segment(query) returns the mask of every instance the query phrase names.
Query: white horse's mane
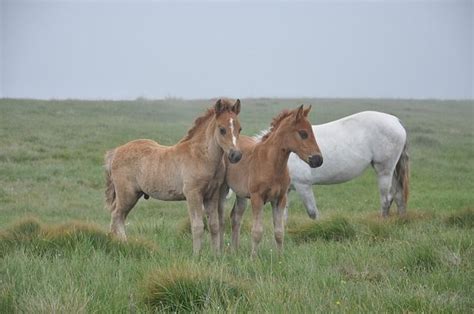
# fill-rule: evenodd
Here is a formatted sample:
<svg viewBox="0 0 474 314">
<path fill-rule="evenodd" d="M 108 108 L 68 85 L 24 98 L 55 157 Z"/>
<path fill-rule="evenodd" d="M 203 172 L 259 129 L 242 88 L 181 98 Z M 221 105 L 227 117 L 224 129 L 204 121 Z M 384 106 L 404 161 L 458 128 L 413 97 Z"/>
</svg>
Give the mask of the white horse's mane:
<svg viewBox="0 0 474 314">
<path fill-rule="evenodd" d="M 262 138 L 266 135 L 271 132 L 272 128 L 273 127 L 269 127 L 267 128 L 262 130 L 257 133 L 256 135 L 252 136 L 253 139 L 258 142 L 261 142 Z"/>
</svg>

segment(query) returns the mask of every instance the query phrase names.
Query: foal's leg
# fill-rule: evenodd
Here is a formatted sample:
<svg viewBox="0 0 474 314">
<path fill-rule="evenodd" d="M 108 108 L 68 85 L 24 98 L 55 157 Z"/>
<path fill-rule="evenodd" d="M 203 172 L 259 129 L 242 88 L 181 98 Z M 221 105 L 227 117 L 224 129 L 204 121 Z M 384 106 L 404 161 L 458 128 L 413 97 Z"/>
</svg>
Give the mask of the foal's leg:
<svg viewBox="0 0 474 314">
<path fill-rule="evenodd" d="M 242 217 L 247 205 L 247 199 L 236 196 L 236 200 L 235 201 L 231 212 L 232 228 L 232 247 L 235 251 L 239 248 L 240 244 L 240 232 Z"/>
<path fill-rule="evenodd" d="M 219 191 L 216 191 L 209 200 L 204 201 L 204 206 L 206 211 L 208 215 L 208 224 L 211 236 L 211 241 L 212 247 L 215 253 L 219 252 L 220 248 L 220 242 L 219 235 L 220 231 L 219 229 L 218 210 L 217 206 L 219 201 Z"/>
<path fill-rule="evenodd" d="M 203 198 L 201 193 L 198 188 L 193 190 L 185 191 L 184 193 L 186 197 L 188 208 L 188 213 L 190 218 L 191 224 L 191 228 L 193 240 L 193 253 L 197 256 L 200 252 L 202 244 L 202 237 L 204 232 L 203 213 Z"/>
<path fill-rule="evenodd" d="M 278 251 L 281 252 L 283 248 L 284 232 L 284 224 L 283 215 L 284 209 L 286 205 L 286 194 L 287 193 L 283 194 L 279 201 L 276 201 L 272 202 L 273 217 L 274 231 L 275 240 L 276 242 Z"/>
<path fill-rule="evenodd" d="M 229 190 L 228 186 L 224 183 L 221 187 L 219 193 L 218 209 L 219 231 L 219 248 L 221 252 L 224 248 L 224 240 L 225 222 L 225 218 L 224 214 L 225 208 L 225 204 Z"/>
<path fill-rule="evenodd" d="M 284 224 L 287 225 L 288 221 L 288 214 L 289 202 L 290 198 L 289 195 L 291 191 L 291 189 L 289 189 L 287 193 L 287 200 L 286 204 L 284 208 L 283 214 Z"/>
<path fill-rule="evenodd" d="M 305 207 L 310 218 L 313 219 L 318 219 L 320 218 L 320 214 L 317 208 L 316 203 L 316 202 L 312 188 L 312 185 L 304 184 L 294 184 L 295 189 L 298 194 L 302 200 Z"/>
<path fill-rule="evenodd" d="M 257 253 L 259 243 L 260 243 L 262 238 L 263 232 L 262 218 L 263 214 L 263 207 L 264 203 L 262 199 L 259 195 L 251 195 L 252 213 L 253 218 L 252 233 L 252 256 L 255 257 Z"/>
<path fill-rule="evenodd" d="M 140 192 L 135 191 L 134 187 L 125 187 L 118 185 L 115 186 L 116 196 L 114 208 L 111 214 L 111 222 L 110 229 L 111 233 L 115 235 L 122 240 L 127 240 L 124 223 L 126 218 L 128 214 L 135 205 L 140 197 L 141 196 Z"/>
<path fill-rule="evenodd" d="M 381 209 L 381 214 L 384 218 L 389 215 L 389 211 L 393 198 L 391 192 L 392 181 L 393 173 L 394 169 L 388 169 L 383 165 L 379 163 L 374 163 L 374 168 L 378 176 L 378 183 L 380 195 Z"/>
</svg>

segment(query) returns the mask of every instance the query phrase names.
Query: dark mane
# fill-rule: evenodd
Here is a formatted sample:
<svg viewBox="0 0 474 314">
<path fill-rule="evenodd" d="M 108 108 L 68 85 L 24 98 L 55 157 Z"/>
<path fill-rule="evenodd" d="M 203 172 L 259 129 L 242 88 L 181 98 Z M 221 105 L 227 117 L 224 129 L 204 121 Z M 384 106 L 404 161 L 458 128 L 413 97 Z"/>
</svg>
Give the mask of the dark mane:
<svg viewBox="0 0 474 314">
<path fill-rule="evenodd" d="M 286 109 L 281 112 L 275 117 L 273 119 L 270 125 L 270 128 L 266 134 L 261 137 L 261 140 L 262 142 L 269 138 L 269 137 L 279 126 L 283 119 L 284 119 L 289 116 L 294 112 Z"/>
<path fill-rule="evenodd" d="M 207 110 L 202 116 L 201 116 L 195 119 L 194 124 L 188 131 L 186 136 L 179 141 L 179 143 L 181 143 L 190 140 L 203 125 L 207 124 L 208 120 L 214 116 L 215 112 L 215 108 L 213 107 L 208 109 Z M 233 104 L 230 100 L 226 99 L 222 99 L 221 101 L 222 107 L 222 111 L 231 111 Z"/>
</svg>

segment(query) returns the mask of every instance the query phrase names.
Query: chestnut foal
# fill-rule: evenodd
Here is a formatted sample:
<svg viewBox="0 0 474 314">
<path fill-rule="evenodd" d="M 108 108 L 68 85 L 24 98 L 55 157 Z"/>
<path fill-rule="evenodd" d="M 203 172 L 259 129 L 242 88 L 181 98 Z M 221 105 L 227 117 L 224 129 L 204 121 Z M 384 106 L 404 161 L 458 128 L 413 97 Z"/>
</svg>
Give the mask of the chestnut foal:
<svg viewBox="0 0 474 314">
<path fill-rule="evenodd" d="M 292 111 L 285 110 L 274 118 L 268 133 L 263 136 L 260 141 L 246 136 L 240 136 L 238 143 L 243 155 L 241 161 L 237 164 L 231 164 L 227 162 L 226 180 L 220 190 L 219 215 L 222 240 L 223 228 L 223 214 L 225 198 L 230 187 L 236 194 L 236 199 L 231 213 L 232 227 L 232 245 L 235 250 L 239 247 L 239 236 L 242 216 L 245 210 L 247 198 L 251 200 L 253 218 L 252 235 L 252 256 L 256 255 L 258 246 L 262 238 L 263 230 L 262 221 L 263 207 L 267 202 L 271 203 L 273 211 L 274 234 L 278 250 L 283 248 L 284 228 L 283 214 L 287 199 L 287 194 L 290 183 L 290 178 L 287 164 L 291 151 L 296 154 L 313 168 L 321 166 L 323 159 L 314 135 L 311 124 L 307 119 L 311 106 L 306 109 L 302 106 Z"/>
</svg>

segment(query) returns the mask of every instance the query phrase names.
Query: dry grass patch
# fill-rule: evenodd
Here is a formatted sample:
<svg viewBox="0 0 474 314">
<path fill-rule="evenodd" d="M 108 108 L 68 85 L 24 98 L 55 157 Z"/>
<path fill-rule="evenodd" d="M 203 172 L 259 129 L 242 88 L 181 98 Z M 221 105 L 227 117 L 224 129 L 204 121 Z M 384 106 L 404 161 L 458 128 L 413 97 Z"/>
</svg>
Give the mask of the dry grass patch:
<svg viewBox="0 0 474 314">
<path fill-rule="evenodd" d="M 148 256 L 156 252 L 157 248 L 155 244 L 146 240 L 136 239 L 130 239 L 125 243 L 109 235 L 98 226 L 94 224 L 77 221 L 67 222 L 69 223 L 47 225 L 34 218 L 26 218 L 15 223 L 10 227 L 0 232 L 0 256 L 4 256 L 8 251 L 23 248 L 35 254 L 42 255 L 52 255 L 71 254 L 75 252 L 80 252 L 89 253 L 94 250 L 99 251 L 103 251 L 109 254 L 115 254 L 133 257 L 139 257 Z"/>
<path fill-rule="evenodd" d="M 375 270 L 371 270 L 366 267 L 365 269 L 359 270 L 355 268 L 357 267 L 351 266 L 344 266 L 339 270 L 346 281 L 359 281 L 378 282 L 382 280 L 383 278 L 382 272 L 380 271 Z"/>
<path fill-rule="evenodd" d="M 444 221 L 447 225 L 456 227 L 465 228 L 473 228 L 474 226 L 474 209 L 472 208 L 466 208 L 468 209 L 461 210 L 451 214 L 447 217 L 446 217 Z"/>
<path fill-rule="evenodd" d="M 320 239 L 330 241 L 338 241 L 355 238 L 356 233 L 352 224 L 350 224 L 348 220 L 342 217 L 334 217 L 325 220 L 308 222 L 300 224 L 293 224 L 288 226 L 288 234 L 294 241 L 300 243 L 305 242 L 309 242 Z"/>
</svg>

